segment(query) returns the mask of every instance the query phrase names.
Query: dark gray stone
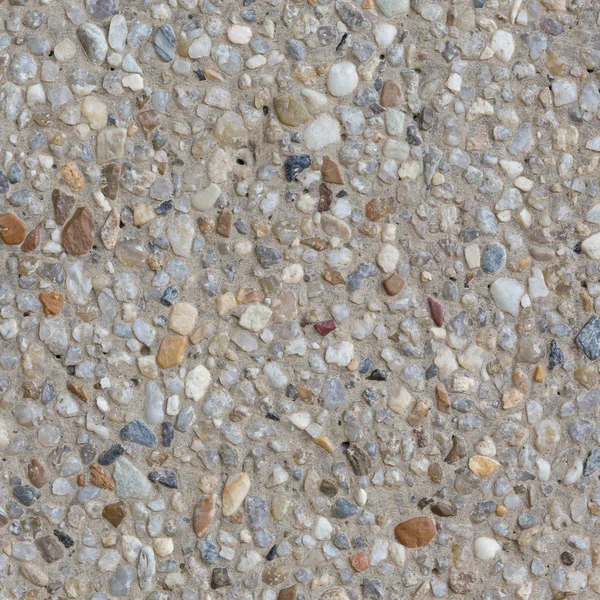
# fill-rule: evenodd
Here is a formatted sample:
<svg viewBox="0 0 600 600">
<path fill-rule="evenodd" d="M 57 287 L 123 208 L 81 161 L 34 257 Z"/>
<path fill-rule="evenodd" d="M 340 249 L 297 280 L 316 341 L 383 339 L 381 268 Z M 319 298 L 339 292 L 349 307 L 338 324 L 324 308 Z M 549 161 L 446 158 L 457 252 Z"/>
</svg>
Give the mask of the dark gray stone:
<svg viewBox="0 0 600 600">
<path fill-rule="evenodd" d="M 13 488 L 13 495 L 19 502 L 25 506 L 31 506 L 39 499 L 42 492 L 29 485 L 18 485 Z"/>
<path fill-rule="evenodd" d="M 593 316 L 584 326 L 576 337 L 575 340 L 576 344 L 586 355 L 591 360 L 597 360 L 600 356 L 600 318 Z"/>
<path fill-rule="evenodd" d="M 121 437 L 126 440 L 137 444 L 152 448 L 157 446 L 158 440 L 156 436 L 146 423 L 138 419 L 135 419 L 122 428 L 120 432 Z"/>
<path fill-rule="evenodd" d="M 260 245 L 257 245 L 255 249 L 258 259 L 262 266 L 267 268 L 277 263 L 282 259 L 281 254 L 277 250 L 273 248 Z"/>
<path fill-rule="evenodd" d="M 125 452 L 125 450 L 121 444 L 115 443 L 98 458 L 98 463 L 103 466 L 107 466 L 111 464 Z"/>
<path fill-rule="evenodd" d="M 496 273 L 502 269 L 506 262 L 506 251 L 503 245 L 497 244 L 489 244 L 484 251 L 481 261 L 481 267 L 484 272 L 492 274 Z"/>
<path fill-rule="evenodd" d="M 551 347 L 549 359 L 549 369 L 552 370 L 557 366 L 565 362 L 565 358 L 564 354 L 560 348 L 557 344 L 555 340 L 551 340 Z"/>
<path fill-rule="evenodd" d="M 356 515 L 358 511 L 358 507 L 345 498 L 341 498 L 337 499 L 332 508 L 331 515 L 332 518 L 338 518 L 340 519 L 350 517 Z"/>
<path fill-rule="evenodd" d="M 583 473 L 586 478 L 591 475 L 600 468 L 600 447 L 596 447 L 591 450 L 588 455 L 585 462 L 584 467 Z"/>
<path fill-rule="evenodd" d="M 172 25 L 165 24 L 158 28 L 155 33 L 153 39 L 153 44 L 155 51 L 160 59 L 164 62 L 171 62 L 175 57 L 175 48 L 176 40 Z"/>
</svg>

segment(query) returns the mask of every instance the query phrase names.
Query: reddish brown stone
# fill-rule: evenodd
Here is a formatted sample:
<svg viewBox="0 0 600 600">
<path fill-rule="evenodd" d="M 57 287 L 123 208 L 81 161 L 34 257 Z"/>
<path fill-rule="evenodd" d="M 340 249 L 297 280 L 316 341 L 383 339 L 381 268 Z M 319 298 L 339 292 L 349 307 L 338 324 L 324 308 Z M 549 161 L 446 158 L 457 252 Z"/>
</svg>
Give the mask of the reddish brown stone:
<svg viewBox="0 0 600 600">
<path fill-rule="evenodd" d="M 194 508 L 192 521 L 194 534 L 202 540 L 207 534 L 215 514 L 215 509 L 216 509 L 214 496 L 211 496 L 200 501 Z"/>
<path fill-rule="evenodd" d="M 436 535 L 436 528 L 434 520 L 427 516 L 413 518 L 398 524 L 395 529 L 395 535 L 399 543 L 409 548 L 414 548 L 427 546 Z"/>
<path fill-rule="evenodd" d="M 118 502 L 111 504 L 105 506 L 102 513 L 103 517 L 109 521 L 114 527 L 118 527 L 126 517 L 128 512 L 126 504 L 122 501 L 118 501 Z"/>
<path fill-rule="evenodd" d="M 445 310 L 442 304 L 433 298 L 429 297 L 428 302 L 431 315 L 434 322 L 438 327 L 442 326 L 444 322 L 444 314 Z"/>
<path fill-rule="evenodd" d="M 33 458 L 28 466 L 28 478 L 33 486 L 39 489 L 43 487 L 50 479 L 50 471 L 46 465 L 36 458 Z"/>
<path fill-rule="evenodd" d="M 52 198 L 55 216 L 55 220 L 58 225 L 62 225 L 66 222 L 75 202 L 75 197 L 63 192 L 59 189 L 55 189 L 52 194 Z"/>
<path fill-rule="evenodd" d="M 25 238 L 27 231 L 27 226 L 21 219 L 12 213 L 7 213 L 0 215 L 0 235 L 5 244 L 10 245 L 17 245 L 22 243 Z"/>
<path fill-rule="evenodd" d="M 101 465 L 97 464 L 92 464 L 90 468 L 90 477 L 91 483 L 95 486 L 99 488 L 106 489 L 113 492 L 115 488 L 115 484 L 113 479 L 110 475 Z"/>
<path fill-rule="evenodd" d="M 297 595 L 297 587 L 294 583 L 294 585 L 281 589 L 278 594 L 278 600 L 295 600 Z"/>
<path fill-rule="evenodd" d="M 402 96 L 402 91 L 399 85 L 395 81 L 391 80 L 388 80 L 384 83 L 381 94 L 380 103 L 382 107 L 392 107 L 396 106 L 400 103 Z"/>
<path fill-rule="evenodd" d="M 216 226 L 216 232 L 220 235 L 229 238 L 231 234 L 233 220 L 233 216 L 231 211 L 225 208 L 219 215 Z"/>
<path fill-rule="evenodd" d="M 26 252 L 30 252 L 36 249 L 39 245 L 41 241 L 42 234 L 43 228 L 43 224 L 41 221 L 37 226 L 28 233 L 24 241 L 21 246 L 21 251 Z"/>
<path fill-rule="evenodd" d="M 363 551 L 360 551 L 349 557 L 350 562 L 355 571 L 360 572 L 367 570 L 370 566 L 368 559 L 366 555 Z"/>
<path fill-rule="evenodd" d="M 327 335 L 336 329 L 336 322 L 332 319 L 327 320 L 316 323 L 314 327 L 321 336 L 325 336 Z"/>
<path fill-rule="evenodd" d="M 65 224 L 62 234 L 62 244 L 68 254 L 75 255 L 85 255 L 90 251 L 93 245 L 95 224 L 92 211 L 87 207 L 81 207 L 76 210 L 74 216 Z"/>
<path fill-rule="evenodd" d="M 46 292 L 44 291 L 39 293 L 39 299 L 43 306 L 46 315 L 56 315 L 60 313 L 65 303 L 65 297 L 62 293 L 56 292 Z"/>
<path fill-rule="evenodd" d="M 324 156 L 321 170 L 321 174 L 323 181 L 330 183 L 342 185 L 344 184 L 344 180 L 342 174 L 340 165 L 328 156 Z"/>
<path fill-rule="evenodd" d="M 390 296 L 394 296 L 398 294 L 403 288 L 405 284 L 404 280 L 398 273 L 394 273 L 393 275 L 383 282 L 383 286 L 386 292 Z"/>
</svg>

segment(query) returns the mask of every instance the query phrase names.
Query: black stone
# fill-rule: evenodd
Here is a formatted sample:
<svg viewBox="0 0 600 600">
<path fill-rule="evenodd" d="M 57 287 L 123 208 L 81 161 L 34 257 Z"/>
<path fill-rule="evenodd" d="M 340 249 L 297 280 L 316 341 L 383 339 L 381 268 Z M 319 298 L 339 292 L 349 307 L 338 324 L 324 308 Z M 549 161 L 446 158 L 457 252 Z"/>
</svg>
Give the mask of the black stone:
<svg viewBox="0 0 600 600">
<path fill-rule="evenodd" d="M 179 489 L 177 473 L 173 471 L 165 470 L 162 471 L 151 471 L 148 475 L 148 479 L 154 483 L 158 483 L 166 487 L 174 489 Z"/>
<path fill-rule="evenodd" d="M 430 380 L 438 375 L 438 370 L 436 365 L 435 364 L 431 364 L 427 369 L 425 373 L 425 376 L 426 380 Z"/>
<path fill-rule="evenodd" d="M 63 531 L 56 528 L 53 532 L 56 537 L 62 543 L 64 547 L 68 549 L 74 546 L 74 542 L 73 538 Z"/>
<path fill-rule="evenodd" d="M 551 346 L 549 360 L 549 369 L 552 370 L 557 366 L 565 362 L 565 358 L 564 354 L 560 348 L 557 344 L 555 340 L 551 340 Z"/>
<path fill-rule="evenodd" d="M 372 371 L 372 372 L 367 378 L 367 380 L 378 381 L 386 381 L 389 375 L 388 371 L 387 371 L 383 369 L 376 369 Z"/>
<path fill-rule="evenodd" d="M 115 462 L 125 451 L 124 447 L 118 443 L 114 443 L 109 449 L 102 453 L 98 460 L 98 463 L 103 466 L 107 466 Z"/>
<path fill-rule="evenodd" d="M 284 165 L 285 173 L 287 180 L 291 182 L 295 180 L 298 174 L 309 167 L 312 162 L 310 156 L 306 154 L 300 155 L 292 155 L 285 161 Z"/>
<path fill-rule="evenodd" d="M 137 444 L 152 448 L 157 446 L 158 440 L 156 436 L 146 423 L 138 419 L 135 419 L 122 428 L 120 432 L 121 437 L 126 440 Z"/>
<path fill-rule="evenodd" d="M 277 545 L 273 545 L 269 551 L 266 556 L 266 561 L 271 561 L 275 558 L 277 549 Z"/>
</svg>

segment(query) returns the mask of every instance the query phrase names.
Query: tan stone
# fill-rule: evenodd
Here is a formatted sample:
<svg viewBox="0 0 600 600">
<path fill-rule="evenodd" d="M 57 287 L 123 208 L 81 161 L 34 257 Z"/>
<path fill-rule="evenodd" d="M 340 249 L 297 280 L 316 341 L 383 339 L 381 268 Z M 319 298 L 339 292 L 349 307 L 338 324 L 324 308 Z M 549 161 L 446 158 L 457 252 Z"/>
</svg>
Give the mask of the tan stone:
<svg viewBox="0 0 600 600">
<path fill-rule="evenodd" d="M 296 127 L 305 122 L 310 118 L 310 114 L 302 103 L 286 93 L 276 97 L 274 101 L 274 107 L 276 115 L 281 122 L 292 127 Z"/>
<path fill-rule="evenodd" d="M 194 329 L 198 313 L 198 310 L 192 304 L 184 302 L 179 302 L 172 307 L 169 317 L 169 329 L 181 335 L 186 336 L 191 334 Z"/>
<path fill-rule="evenodd" d="M 115 484 L 112 477 L 110 475 L 101 465 L 97 464 L 93 464 L 90 468 L 90 477 L 91 483 L 95 486 L 99 488 L 106 489 L 113 492 L 115 488 Z"/>
<path fill-rule="evenodd" d="M 118 212 L 113 208 L 109 213 L 100 232 L 100 237 L 104 245 L 107 250 L 113 250 L 117 244 L 120 227 L 120 218 Z"/>
<path fill-rule="evenodd" d="M 170 368 L 181 363 L 184 357 L 187 344 L 187 338 L 182 336 L 167 336 L 163 338 L 156 360 L 157 364 L 162 368 Z"/>
<path fill-rule="evenodd" d="M 60 168 L 60 173 L 66 184 L 72 189 L 79 192 L 85 188 L 85 182 L 84 177 L 76 163 L 72 162 L 68 162 Z"/>
<path fill-rule="evenodd" d="M 330 183 L 342 185 L 344 184 L 344 181 L 340 165 L 328 156 L 324 156 L 322 165 L 321 170 L 321 174 L 323 181 Z"/>
<path fill-rule="evenodd" d="M 503 408 L 506 410 L 514 408 L 520 404 L 524 399 L 524 394 L 515 388 L 511 388 L 510 390 L 506 391 L 502 394 L 502 398 Z"/>
<path fill-rule="evenodd" d="M 395 527 L 395 535 L 399 543 L 409 548 L 414 548 L 427 546 L 436 535 L 436 529 L 435 522 L 431 517 L 425 516 L 412 518 L 399 524 Z"/>
<path fill-rule="evenodd" d="M 486 456 L 476 455 L 469 460 L 469 467 L 472 472 L 484 478 L 485 478 L 494 473 L 500 465 L 499 462 Z"/>
<path fill-rule="evenodd" d="M 239 509 L 246 497 L 249 491 L 251 483 L 249 476 L 244 471 L 236 474 L 229 476 L 222 491 L 222 510 L 223 516 L 228 517 L 232 515 Z"/>
<path fill-rule="evenodd" d="M 56 315 L 60 313 L 65 303 L 65 297 L 62 293 L 56 292 L 46 292 L 44 291 L 39 293 L 39 299 L 42 304 L 44 311 L 46 315 Z"/>
</svg>

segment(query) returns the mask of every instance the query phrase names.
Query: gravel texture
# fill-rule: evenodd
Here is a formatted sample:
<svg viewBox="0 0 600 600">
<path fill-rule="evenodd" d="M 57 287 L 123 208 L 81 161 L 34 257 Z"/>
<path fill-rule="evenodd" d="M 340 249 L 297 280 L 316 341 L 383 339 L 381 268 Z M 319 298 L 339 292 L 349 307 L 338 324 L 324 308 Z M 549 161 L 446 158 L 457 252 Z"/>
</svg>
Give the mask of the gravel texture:
<svg viewBox="0 0 600 600">
<path fill-rule="evenodd" d="M 600 596 L 600 382 L 600 186 L 600 8 L 590 0 L 46 0 L 0 0 L 0 600 L 118 600 L 429 600 L 436 598 L 479 600 L 557 600 Z"/>
</svg>

